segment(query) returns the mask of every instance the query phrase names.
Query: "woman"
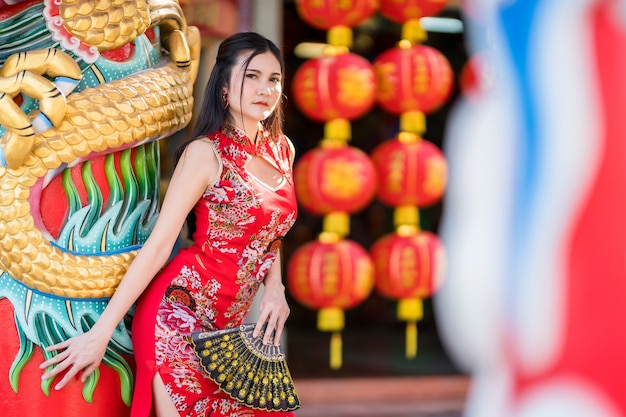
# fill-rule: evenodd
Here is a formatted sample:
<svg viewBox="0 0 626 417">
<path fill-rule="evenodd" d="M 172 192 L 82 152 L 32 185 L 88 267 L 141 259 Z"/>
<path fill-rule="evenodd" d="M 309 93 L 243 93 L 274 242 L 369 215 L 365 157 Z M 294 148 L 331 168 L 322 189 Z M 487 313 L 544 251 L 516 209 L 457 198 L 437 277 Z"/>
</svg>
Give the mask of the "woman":
<svg viewBox="0 0 626 417">
<path fill-rule="evenodd" d="M 265 413 L 247 408 L 232 400 L 204 375 L 190 343 L 191 332 L 235 327 L 241 324 L 262 281 L 264 289 L 260 302 L 260 313 L 254 335 L 259 335 L 263 324 L 268 324 L 262 342 L 278 344 L 289 311 L 281 276 L 279 242 L 296 220 L 296 205 L 292 179 L 293 147 L 281 130 L 281 107 L 284 65 L 279 49 L 270 41 L 255 33 L 239 33 L 221 42 L 205 93 L 204 101 L 192 139 L 183 145 L 177 154 L 177 163 L 154 230 L 132 263 L 103 314 L 88 332 L 48 348 L 62 351 L 39 367 L 58 366 L 41 376 L 46 379 L 68 370 L 54 388 L 59 390 L 80 371 L 83 383 L 100 363 L 113 330 L 139 296 L 132 328 L 137 370 L 131 417 L 147 416 L 152 406 L 157 416 L 251 416 Z M 190 248 L 181 250 L 163 269 L 188 214 L 194 243 Z M 272 416 L 292 414 L 272 412 Z"/>
</svg>

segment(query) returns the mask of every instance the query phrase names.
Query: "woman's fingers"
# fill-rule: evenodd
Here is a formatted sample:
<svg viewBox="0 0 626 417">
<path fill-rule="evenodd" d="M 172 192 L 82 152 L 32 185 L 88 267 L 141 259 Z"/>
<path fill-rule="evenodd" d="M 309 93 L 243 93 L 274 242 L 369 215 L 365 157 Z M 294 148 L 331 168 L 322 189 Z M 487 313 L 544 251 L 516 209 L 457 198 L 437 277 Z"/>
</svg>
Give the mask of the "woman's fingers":
<svg viewBox="0 0 626 417">
<path fill-rule="evenodd" d="M 58 363 L 64 360 L 70 354 L 66 351 L 64 351 L 41 363 L 39 366 L 40 369 L 44 369 L 50 366 Z M 46 379 L 48 378 L 43 378 Z"/>
<path fill-rule="evenodd" d="M 266 328 L 263 337 L 263 344 L 267 344 L 271 343 L 277 346 L 280 342 L 280 338 L 289 313 L 289 308 L 278 308 L 270 311 L 269 309 L 262 312 L 255 328 L 255 333 L 257 333 L 266 323 Z"/>
<path fill-rule="evenodd" d="M 51 365 L 56 363 L 57 365 L 53 368 L 46 372 L 41 376 L 42 380 L 53 378 L 60 373 L 64 371 L 72 364 L 71 362 L 64 360 L 64 358 L 59 359 L 54 362 L 52 362 L 64 353 L 60 354 L 48 361 L 43 363 L 40 367 L 46 368 L 48 363 Z"/>
<path fill-rule="evenodd" d="M 46 352 L 50 352 L 55 350 L 59 350 L 67 348 L 70 344 L 71 339 L 68 339 L 68 340 L 46 347 L 45 350 Z"/>
<path fill-rule="evenodd" d="M 261 313 L 256 324 L 255 328 L 253 332 L 253 337 L 258 337 L 261 333 L 263 329 L 263 325 L 267 322 L 268 313 L 264 311 L 261 311 Z"/>
<path fill-rule="evenodd" d="M 54 388 L 55 390 L 59 390 L 63 388 L 81 369 L 77 364 L 74 364 L 70 369 L 63 377 L 55 386 Z M 61 365 L 57 366 L 57 368 L 64 366 L 64 370 L 66 368 L 65 363 Z"/>
<path fill-rule="evenodd" d="M 276 324 L 275 334 L 273 343 L 277 346 L 280 344 L 280 337 L 281 337 L 284 326 L 286 320 L 281 320 L 279 319 Z"/>
<path fill-rule="evenodd" d="M 84 383 L 87 379 L 94 371 L 100 365 L 96 363 L 92 363 L 90 366 L 85 369 L 81 376 L 81 382 L 83 382 Z"/>
</svg>

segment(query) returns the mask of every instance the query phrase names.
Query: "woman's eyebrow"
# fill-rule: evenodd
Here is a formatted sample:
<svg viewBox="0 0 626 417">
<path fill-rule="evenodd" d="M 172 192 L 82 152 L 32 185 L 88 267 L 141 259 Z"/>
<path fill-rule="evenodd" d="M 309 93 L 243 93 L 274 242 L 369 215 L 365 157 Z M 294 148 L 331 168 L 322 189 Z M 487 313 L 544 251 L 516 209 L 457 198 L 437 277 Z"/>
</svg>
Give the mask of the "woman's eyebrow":
<svg viewBox="0 0 626 417">
<path fill-rule="evenodd" d="M 260 70 L 255 69 L 251 68 L 248 68 L 247 71 L 256 73 L 261 74 L 262 74 L 262 71 Z M 271 73 L 271 76 L 281 76 L 281 73 L 279 72 L 275 72 Z"/>
</svg>

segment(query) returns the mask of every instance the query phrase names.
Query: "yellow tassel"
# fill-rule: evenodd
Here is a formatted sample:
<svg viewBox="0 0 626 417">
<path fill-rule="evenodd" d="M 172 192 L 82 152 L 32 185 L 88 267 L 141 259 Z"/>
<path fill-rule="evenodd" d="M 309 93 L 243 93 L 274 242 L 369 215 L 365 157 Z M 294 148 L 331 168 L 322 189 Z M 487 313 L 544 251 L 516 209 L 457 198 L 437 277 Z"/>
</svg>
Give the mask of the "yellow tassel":
<svg viewBox="0 0 626 417">
<path fill-rule="evenodd" d="M 342 309 L 334 307 L 329 307 L 327 308 L 323 308 L 318 311 L 317 320 L 317 326 L 318 330 L 323 331 L 331 331 L 335 332 L 339 331 L 343 329 L 345 324 L 344 313 Z"/>
<path fill-rule="evenodd" d="M 405 298 L 398 301 L 397 314 L 398 319 L 405 321 L 419 321 L 423 316 L 423 304 L 421 298 Z"/>
<path fill-rule="evenodd" d="M 330 365 L 331 369 L 339 369 L 342 365 L 342 339 L 340 331 L 344 328 L 345 322 L 345 317 L 342 309 L 333 307 L 319 309 L 317 317 L 317 328 L 321 331 L 328 331 L 332 332 L 330 343 Z"/>
<path fill-rule="evenodd" d="M 418 332 L 417 325 L 415 321 L 409 321 L 406 326 L 405 343 L 405 354 L 408 359 L 412 359 L 416 357 L 417 353 L 418 337 Z"/>
<path fill-rule="evenodd" d="M 415 358 L 417 354 L 418 337 L 417 322 L 423 318 L 423 303 L 421 299 L 417 298 L 407 298 L 399 300 L 397 308 L 397 316 L 399 320 L 407 321 L 405 336 L 405 352 L 407 359 Z"/>
<path fill-rule="evenodd" d="M 330 345 L 330 368 L 335 370 L 341 368 L 342 364 L 342 338 L 341 333 L 337 332 L 333 332 L 331 336 Z"/>
<path fill-rule="evenodd" d="M 422 26 L 419 19 L 408 19 L 402 26 L 402 31 L 401 36 L 403 40 L 407 40 L 414 43 L 421 43 L 427 40 L 427 33 Z"/>
<path fill-rule="evenodd" d="M 327 43 L 333 46 L 345 47 L 350 48 L 353 43 L 353 34 L 351 28 L 342 25 L 331 27 L 327 34 Z"/>
<path fill-rule="evenodd" d="M 400 114 L 400 131 L 410 132 L 414 133 L 418 135 L 422 135 L 426 129 L 426 121 L 424 113 L 419 111 L 410 111 Z"/>
<path fill-rule="evenodd" d="M 351 137 L 351 129 L 350 122 L 346 119 L 338 118 L 329 121 L 325 123 L 324 128 L 324 139 L 332 139 L 339 140 L 347 142 Z"/>
<path fill-rule="evenodd" d="M 394 223 L 397 228 L 401 226 L 412 226 L 418 230 L 419 230 L 419 211 L 417 207 L 412 205 L 402 205 L 404 206 L 399 206 L 394 209 Z"/>
<path fill-rule="evenodd" d="M 331 212 L 324 216 L 322 228 L 323 232 L 327 232 L 334 233 L 342 237 L 347 236 L 350 231 L 350 218 L 347 212 Z"/>
</svg>

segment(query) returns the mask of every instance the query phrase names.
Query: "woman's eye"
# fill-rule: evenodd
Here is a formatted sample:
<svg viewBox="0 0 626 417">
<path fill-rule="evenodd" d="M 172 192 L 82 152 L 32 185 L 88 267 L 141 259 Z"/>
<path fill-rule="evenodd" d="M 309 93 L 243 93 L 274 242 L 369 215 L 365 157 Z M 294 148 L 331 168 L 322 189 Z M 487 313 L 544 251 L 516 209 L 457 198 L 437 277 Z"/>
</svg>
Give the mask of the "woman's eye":
<svg viewBox="0 0 626 417">
<path fill-rule="evenodd" d="M 246 74 L 246 77 L 249 78 L 253 79 L 257 78 L 256 74 L 252 73 L 250 73 Z"/>
<path fill-rule="evenodd" d="M 270 81 L 274 83 L 280 83 L 280 78 L 275 77 L 271 77 L 273 78 L 270 78 Z"/>
</svg>

